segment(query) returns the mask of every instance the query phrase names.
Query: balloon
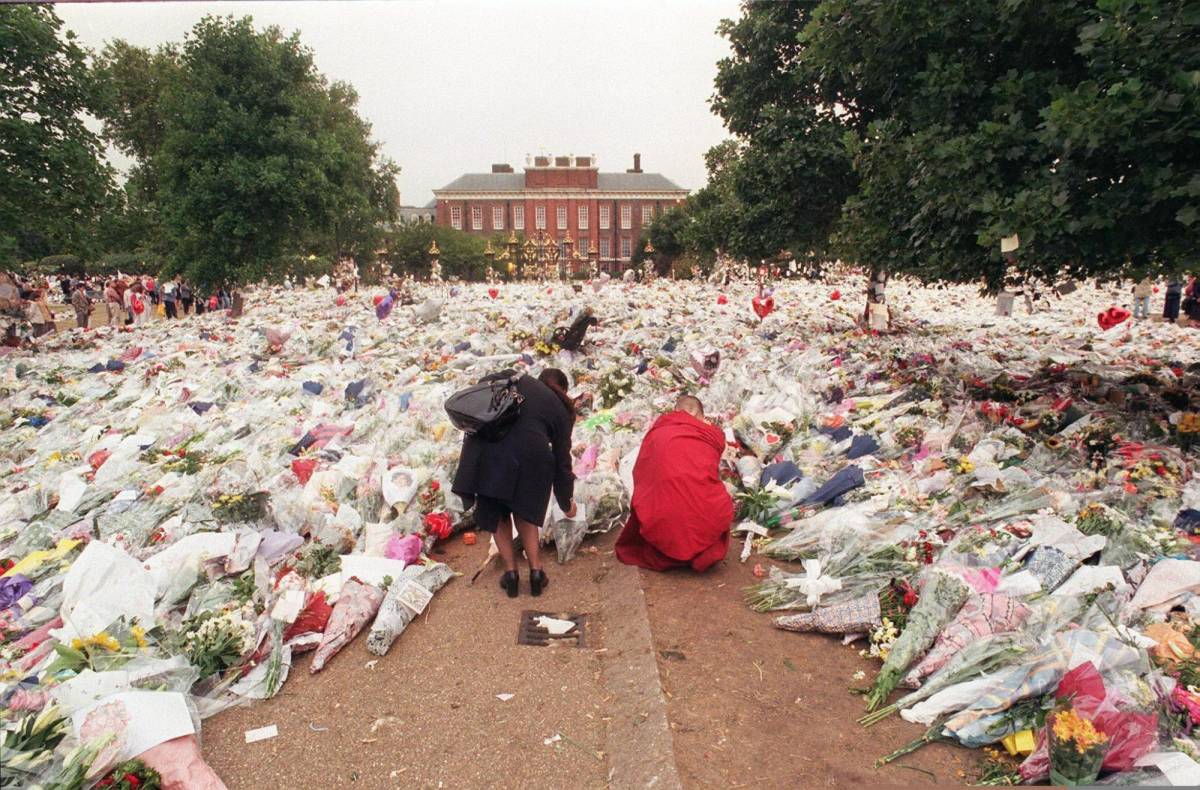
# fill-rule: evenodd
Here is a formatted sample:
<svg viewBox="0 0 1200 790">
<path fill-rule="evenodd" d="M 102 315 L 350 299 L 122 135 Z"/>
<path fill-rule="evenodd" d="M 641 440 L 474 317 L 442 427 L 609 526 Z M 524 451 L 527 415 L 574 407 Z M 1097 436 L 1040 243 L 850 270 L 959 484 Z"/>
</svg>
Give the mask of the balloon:
<svg viewBox="0 0 1200 790">
<path fill-rule="evenodd" d="M 723 305 L 727 304 L 728 300 L 724 294 L 720 294 L 718 297 L 717 302 L 719 305 Z"/>
<path fill-rule="evenodd" d="M 1126 321 L 1132 315 L 1129 311 L 1114 306 L 1099 314 L 1097 318 L 1099 326 L 1106 331 Z"/>
<path fill-rule="evenodd" d="M 493 299 L 497 298 L 499 292 L 497 288 L 493 287 L 488 289 L 488 293 L 489 297 Z"/>
<path fill-rule="evenodd" d="M 377 307 L 382 303 L 386 295 L 378 294 L 373 297 L 373 305 Z"/>
<path fill-rule="evenodd" d="M 840 300 L 841 296 L 840 290 L 835 290 L 830 294 L 830 299 L 834 301 Z"/>
<path fill-rule="evenodd" d="M 768 296 L 764 298 L 755 296 L 752 300 L 752 306 L 754 311 L 760 319 L 763 319 L 773 311 L 775 307 L 773 297 Z"/>
<path fill-rule="evenodd" d="M 335 300 L 335 304 L 340 307 L 346 305 L 346 299 L 345 295 L 339 294 Z"/>
</svg>

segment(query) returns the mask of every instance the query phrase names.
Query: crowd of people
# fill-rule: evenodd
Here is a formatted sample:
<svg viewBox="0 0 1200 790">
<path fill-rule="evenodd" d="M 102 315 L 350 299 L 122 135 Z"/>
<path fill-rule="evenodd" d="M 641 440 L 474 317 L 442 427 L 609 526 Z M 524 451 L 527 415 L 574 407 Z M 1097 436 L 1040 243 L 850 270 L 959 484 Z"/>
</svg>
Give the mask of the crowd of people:
<svg viewBox="0 0 1200 790">
<path fill-rule="evenodd" d="M 225 286 L 206 296 L 181 277 L 157 278 L 152 275 L 131 275 L 74 277 L 64 274 L 56 278 L 23 277 L 14 273 L 0 271 L 0 313 L 4 320 L 4 345 L 15 346 L 55 332 L 57 325 L 53 304 L 66 305 L 73 309 L 76 328 L 139 326 L 146 324 L 156 314 L 161 318 L 173 320 L 210 311 L 232 309 L 236 296 Z"/>
</svg>

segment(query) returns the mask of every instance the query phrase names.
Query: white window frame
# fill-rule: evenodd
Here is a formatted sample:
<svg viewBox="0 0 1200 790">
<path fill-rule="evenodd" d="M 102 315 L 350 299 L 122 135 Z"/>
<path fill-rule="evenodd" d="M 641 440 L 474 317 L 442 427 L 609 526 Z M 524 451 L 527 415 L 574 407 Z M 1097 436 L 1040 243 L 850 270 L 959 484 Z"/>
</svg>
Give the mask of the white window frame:
<svg viewBox="0 0 1200 790">
<path fill-rule="evenodd" d="M 590 241 L 589 237 L 585 235 L 581 235 L 579 238 L 575 248 L 579 257 L 585 259 L 589 258 Z"/>
<path fill-rule="evenodd" d="M 621 230 L 629 230 L 632 226 L 632 206 L 629 204 L 621 204 Z"/>
<path fill-rule="evenodd" d="M 608 230 L 610 227 L 610 206 L 606 205 L 599 205 L 599 228 L 602 230 Z"/>
<path fill-rule="evenodd" d="M 611 258 L 611 243 L 609 238 L 605 237 L 600 239 L 599 244 L 599 257 L 603 259 L 607 259 Z"/>
<path fill-rule="evenodd" d="M 619 256 L 624 260 L 629 260 L 632 256 L 632 240 L 628 237 L 622 237 L 620 244 L 621 255 Z"/>
<path fill-rule="evenodd" d="M 482 206 L 473 206 L 471 210 L 472 211 L 471 218 L 472 230 L 478 231 L 483 229 L 483 210 Z"/>
<path fill-rule="evenodd" d="M 580 205 L 577 212 L 578 228 L 580 230 L 585 230 L 589 229 L 589 220 L 588 205 Z"/>
<path fill-rule="evenodd" d="M 654 209 L 653 205 L 642 205 L 642 225 L 644 226 L 652 223 L 654 216 Z"/>
<path fill-rule="evenodd" d="M 450 214 L 451 226 L 456 229 L 461 230 L 462 228 L 462 208 L 458 206 L 452 206 L 450 209 Z"/>
<path fill-rule="evenodd" d="M 492 225 L 494 230 L 504 230 L 504 211 L 503 206 L 493 206 L 492 215 Z"/>
<path fill-rule="evenodd" d="M 537 230 L 544 230 L 546 226 L 546 205 L 538 205 L 535 209 L 535 225 Z"/>
<path fill-rule="evenodd" d="M 524 205 L 517 205 L 513 207 L 513 228 L 516 230 L 524 230 L 525 226 Z"/>
<path fill-rule="evenodd" d="M 556 226 L 558 230 L 565 230 L 568 226 L 568 212 L 566 206 L 556 206 Z"/>
</svg>

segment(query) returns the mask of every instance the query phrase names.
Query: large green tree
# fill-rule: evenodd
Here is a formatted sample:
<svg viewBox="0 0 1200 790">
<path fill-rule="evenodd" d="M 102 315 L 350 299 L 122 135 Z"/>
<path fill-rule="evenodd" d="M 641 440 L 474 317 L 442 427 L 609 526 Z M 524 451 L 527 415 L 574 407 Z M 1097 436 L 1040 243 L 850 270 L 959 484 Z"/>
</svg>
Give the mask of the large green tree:
<svg viewBox="0 0 1200 790">
<path fill-rule="evenodd" d="M 129 230 L 124 250 L 146 247 L 167 252 L 171 267 L 202 285 L 277 277 L 313 255 L 328 263 L 347 254 L 361 263 L 371 259 L 382 240 L 381 224 L 394 220 L 398 209 L 397 167 L 382 155 L 368 125 L 357 113 L 357 94 L 346 83 L 328 83 L 315 67 L 312 55 L 295 34 L 285 37 L 277 27 L 256 31 L 250 18 L 205 17 L 182 42 L 153 52 L 118 41 L 106 46 L 99 63 L 110 84 L 102 113 L 108 138 L 137 161 L 127 184 L 123 217 Z"/>
<path fill-rule="evenodd" d="M 1006 0 L 964 0 L 949 4 L 932 0 L 816 0 L 804 2 L 747 2 L 739 19 L 722 24 L 733 53 L 719 63 L 713 106 L 734 136 L 737 156 L 725 165 L 731 236 L 789 246 L 797 254 L 831 255 L 927 280 L 984 281 L 997 288 L 1008 266 L 999 253 L 999 238 L 1017 232 L 1022 240 L 1016 266 L 1025 276 L 1043 279 L 1181 268 L 1196 260 L 1200 199 L 1200 7 L 1187 0 Z"/>
<path fill-rule="evenodd" d="M 96 85 L 89 68 L 87 52 L 76 43 L 74 33 L 62 31 L 62 22 L 49 5 L 0 5 L 0 261 L 9 263 L 61 253 L 84 254 L 93 248 L 97 221 L 108 200 L 113 182 L 111 170 L 101 161 L 101 140 L 84 125 L 84 114 L 96 105 Z"/>
</svg>

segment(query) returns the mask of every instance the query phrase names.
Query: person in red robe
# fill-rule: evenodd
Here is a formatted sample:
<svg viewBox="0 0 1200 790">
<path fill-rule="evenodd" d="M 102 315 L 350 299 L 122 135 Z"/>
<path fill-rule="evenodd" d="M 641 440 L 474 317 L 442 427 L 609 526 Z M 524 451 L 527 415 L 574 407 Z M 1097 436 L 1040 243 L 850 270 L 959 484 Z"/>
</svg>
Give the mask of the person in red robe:
<svg viewBox="0 0 1200 790">
<path fill-rule="evenodd" d="M 734 515 L 732 499 L 718 475 L 719 464 L 725 445 L 725 437 L 720 429 L 704 421 L 702 403 L 693 396 L 683 396 L 676 402 L 675 410 L 660 417 L 644 438 L 633 472 L 632 513 L 615 546 L 616 557 L 624 563 L 658 571 L 686 567 L 702 572 L 725 557 L 730 543 L 730 527 Z"/>
</svg>

